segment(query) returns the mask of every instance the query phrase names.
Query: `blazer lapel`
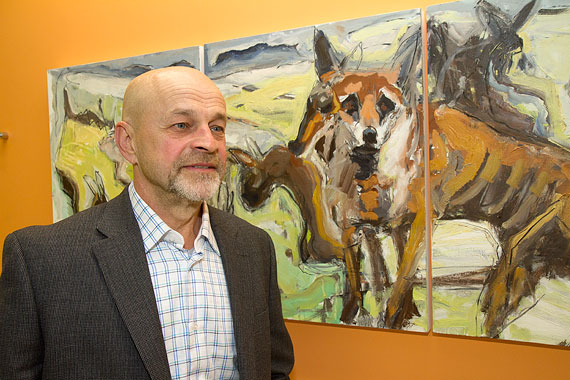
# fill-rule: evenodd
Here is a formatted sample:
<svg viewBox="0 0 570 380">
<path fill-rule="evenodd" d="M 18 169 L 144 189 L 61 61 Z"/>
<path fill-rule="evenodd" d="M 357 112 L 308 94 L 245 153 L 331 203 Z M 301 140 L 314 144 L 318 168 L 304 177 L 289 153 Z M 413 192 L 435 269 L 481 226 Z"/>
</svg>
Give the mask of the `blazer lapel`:
<svg viewBox="0 0 570 380">
<path fill-rule="evenodd" d="M 140 231 L 132 210 L 126 188 L 117 198 L 108 202 L 101 219 L 96 227 L 106 238 L 95 243 L 92 248 L 92 252 L 98 261 L 105 280 L 144 363 L 152 379 L 170 379 L 170 371 L 151 279 L 148 268 Z"/>
</svg>

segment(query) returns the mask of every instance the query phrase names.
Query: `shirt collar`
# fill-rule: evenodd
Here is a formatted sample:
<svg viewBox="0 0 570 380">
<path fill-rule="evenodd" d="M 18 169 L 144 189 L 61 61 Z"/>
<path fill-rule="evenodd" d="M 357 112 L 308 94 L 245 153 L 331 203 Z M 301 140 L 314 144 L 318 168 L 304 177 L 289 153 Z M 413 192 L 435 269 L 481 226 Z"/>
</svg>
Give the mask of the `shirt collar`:
<svg viewBox="0 0 570 380">
<path fill-rule="evenodd" d="M 152 250 L 159 242 L 164 241 L 171 243 L 182 249 L 184 245 L 184 239 L 182 235 L 168 226 L 143 199 L 139 196 L 134 187 L 132 182 L 128 188 L 129 196 L 134 214 L 140 229 L 146 254 Z M 206 202 L 203 202 L 201 212 L 202 222 L 197 236 L 194 241 L 194 249 L 199 252 L 204 252 L 206 243 L 217 255 L 220 255 L 215 237 L 211 227 L 208 207 Z"/>
</svg>

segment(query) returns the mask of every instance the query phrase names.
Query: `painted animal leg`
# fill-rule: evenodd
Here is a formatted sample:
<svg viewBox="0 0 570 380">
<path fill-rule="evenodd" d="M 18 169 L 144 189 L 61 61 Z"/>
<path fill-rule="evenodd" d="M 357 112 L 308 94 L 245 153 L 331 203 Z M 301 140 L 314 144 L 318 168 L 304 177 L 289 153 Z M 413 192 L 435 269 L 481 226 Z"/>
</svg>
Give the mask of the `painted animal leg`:
<svg viewBox="0 0 570 380">
<path fill-rule="evenodd" d="M 570 233 L 564 230 L 570 221 L 570 203 L 567 195 L 558 199 L 542 214 L 533 219 L 525 228 L 510 238 L 507 246 L 495 272 L 491 275 L 485 295 L 483 299 L 482 310 L 486 312 L 484 327 L 488 336 L 497 338 L 504 328 L 507 317 L 517 309 L 522 298 L 533 293 L 538 280 L 534 279 L 528 268 L 532 265 L 528 261 L 534 253 L 538 240 L 554 228 L 560 228 L 565 235 Z"/>
<path fill-rule="evenodd" d="M 400 267 L 404 254 L 406 243 L 406 237 L 410 226 L 402 225 L 393 228 L 391 235 L 395 245 L 398 255 L 398 268 Z M 419 315 L 419 311 L 413 301 L 413 290 L 411 287 L 404 296 L 402 300 L 401 309 L 406 310 L 406 315 L 402 316 L 403 320 L 408 320 L 415 316 Z"/>
<path fill-rule="evenodd" d="M 365 229 L 363 233 L 365 241 L 364 248 L 366 257 L 370 263 L 372 275 L 370 283 L 371 290 L 373 291 L 374 295 L 390 286 L 390 283 L 387 268 L 382 252 L 382 247 L 380 242 L 374 229 Z"/>
<path fill-rule="evenodd" d="M 343 241 L 346 242 L 345 257 L 347 284 L 343 300 L 343 309 L 341 315 L 341 321 L 347 324 L 351 324 L 362 303 L 362 295 L 360 289 L 360 260 L 358 252 L 358 242 L 353 242 L 353 237 L 356 230 L 353 226 L 343 233 Z"/>
<path fill-rule="evenodd" d="M 420 248 L 425 238 L 425 209 L 422 207 L 418 207 L 416 217 L 412 223 L 408 239 L 406 243 L 400 264 L 398 268 L 397 277 L 392 289 L 392 293 L 387 303 L 385 319 L 385 326 L 389 328 L 399 329 L 414 314 L 413 310 L 407 309 L 414 303 L 405 301 L 409 298 L 413 290 L 413 277 L 416 271 L 419 261 L 422 256 L 422 252 Z"/>
</svg>

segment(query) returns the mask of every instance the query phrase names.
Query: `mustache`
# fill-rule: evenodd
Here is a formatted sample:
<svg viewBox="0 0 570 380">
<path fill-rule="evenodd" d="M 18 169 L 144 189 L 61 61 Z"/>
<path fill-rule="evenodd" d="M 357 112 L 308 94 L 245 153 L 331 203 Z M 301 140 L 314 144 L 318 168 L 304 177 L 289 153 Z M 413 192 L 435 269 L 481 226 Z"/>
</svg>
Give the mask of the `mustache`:
<svg viewBox="0 0 570 380">
<path fill-rule="evenodd" d="M 182 167 L 192 165 L 198 163 L 204 163 L 211 164 L 218 168 L 223 164 L 220 159 L 219 155 L 216 153 L 211 153 L 196 151 L 190 151 L 183 154 L 175 161 L 174 167 L 179 171 Z"/>
</svg>

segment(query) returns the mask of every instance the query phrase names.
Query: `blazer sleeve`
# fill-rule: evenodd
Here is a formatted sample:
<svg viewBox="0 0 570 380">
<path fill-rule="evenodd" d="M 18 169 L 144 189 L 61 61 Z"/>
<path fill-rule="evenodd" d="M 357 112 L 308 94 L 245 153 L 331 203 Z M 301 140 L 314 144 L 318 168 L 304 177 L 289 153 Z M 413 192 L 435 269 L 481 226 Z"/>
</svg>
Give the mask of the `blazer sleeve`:
<svg viewBox="0 0 570 380">
<path fill-rule="evenodd" d="M 270 321 L 271 351 L 271 379 L 289 379 L 289 374 L 292 370 L 294 363 L 294 353 L 291 339 L 284 322 L 282 314 L 281 296 L 277 281 L 276 260 L 274 246 L 272 240 L 268 237 L 270 248 Z"/>
<path fill-rule="evenodd" d="M 38 315 L 31 281 L 20 242 L 14 233 L 6 237 L 3 251 L 2 270 L 0 278 L 0 379 L 11 379 L 15 380 L 40 379 L 42 370 L 43 356 L 43 345 Z"/>
</svg>

